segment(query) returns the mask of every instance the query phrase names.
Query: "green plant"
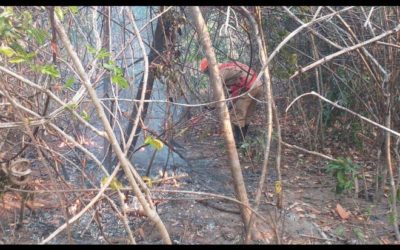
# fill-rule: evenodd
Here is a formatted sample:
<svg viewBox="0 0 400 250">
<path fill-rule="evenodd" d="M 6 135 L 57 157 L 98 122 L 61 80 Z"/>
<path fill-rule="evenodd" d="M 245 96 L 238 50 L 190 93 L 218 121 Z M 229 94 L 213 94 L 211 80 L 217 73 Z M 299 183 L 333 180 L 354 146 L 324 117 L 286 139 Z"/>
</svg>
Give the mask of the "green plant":
<svg viewBox="0 0 400 250">
<path fill-rule="evenodd" d="M 387 218 L 388 222 L 390 225 L 394 225 L 397 220 L 396 219 L 394 214 L 392 213 L 394 212 L 390 212 Z"/>
<path fill-rule="evenodd" d="M 370 216 L 371 218 L 372 213 L 372 209 L 374 206 L 375 205 L 370 205 L 369 207 L 364 210 L 363 217 L 367 220 L 369 220 Z"/>
<path fill-rule="evenodd" d="M 243 141 L 244 142 L 240 145 L 239 150 L 240 153 L 245 154 L 248 152 L 250 152 L 250 147 L 251 147 L 249 142 L 248 140 L 246 141 L 247 140 Z"/>
<path fill-rule="evenodd" d="M 336 180 L 336 194 L 340 194 L 347 190 L 351 190 L 353 188 L 353 184 L 355 179 L 357 175 L 357 171 L 359 167 L 358 165 L 354 164 L 351 160 L 347 158 L 339 157 L 339 158 L 330 162 L 327 167 L 327 171 L 331 173 Z"/>
<path fill-rule="evenodd" d="M 353 231 L 354 235 L 356 236 L 359 241 L 363 242 L 365 238 L 365 236 L 363 232 L 362 233 L 361 229 L 357 228 L 354 228 Z"/>
<path fill-rule="evenodd" d="M 343 237 L 345 232 L 345 228 L 341 225 L 339 225 L 335 230 L 336 235 L 340 236 L 338 237 Z"/>
<path fill-rule="evenodd" d="M 398 188 L 396 194 L 397 203 L 398 202 L 400 202 L 400 188 Z"/>
<path fill-rule="evenodd" d="M 242 154 L 250 156 L 255 162 L 260 162 L 263 160 L 265 151 L 266 143 L 266 131 L 261 130 L 256 128 L 256 132 L 252 135 L 247 135 L 239 149 Z M 272 140 L 276 140 L 277 136 L 276 132 L 272 132 Z"/>
<path fill-rule="evenodd" d="M 345 113 L 341 110 L 336 108 L 330 104 L 328 103 L 323 103 L 322 106 L 322 114 L 324 125 L 328 127 L 332 127 L 334 123 L 337 119 Z M 328 88 L 326 95 L 329 100 L 333 100 L 338 104 L 342 106 L 348 106 L 348 99 L 345 92 L 340 88 L 336 85 L 333 85 Z"/>
<path fill-rule="evenodd" d="M 0 7 L 0 62 L 6 61 L 12 64 L 24 64 L 29 66 L 35 72 L 51 76 L 56 78 L 60 78 L 60 73 L 55 65 L 39 63 L 33 60 L 37 57 L 37 52 L 32 50 L 31 46 L 34 45 L 39 47 L 45 43 L 49 36 L 46 30 L 34 27 L 34 18 L 29 11 L 16 7 Z M 57 15 L 60 15 L 61 8 L 56 6 L 55 11 Z"/>
<path fill-rule="evenodd" d="M 351 142 L 355 145 L 358 150 L 362 150 L 363 148 L 363 142 L 358 136 L 359 133 L 363 131 L 362 130 L 361 123 L 357 122 L 353 122 L 351 123 L 350 136 Z"/>
</svg>

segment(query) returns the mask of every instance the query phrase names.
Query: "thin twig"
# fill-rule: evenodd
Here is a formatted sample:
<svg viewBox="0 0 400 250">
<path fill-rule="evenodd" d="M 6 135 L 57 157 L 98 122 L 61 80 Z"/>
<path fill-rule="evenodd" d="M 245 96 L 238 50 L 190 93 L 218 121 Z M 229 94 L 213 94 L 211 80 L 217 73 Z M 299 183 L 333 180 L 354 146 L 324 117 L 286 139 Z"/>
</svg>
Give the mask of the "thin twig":
<svg viewBox="0 0 400 250">
<path fill-rule="evenodd" d="M 296 149 L 306 153 L 318 156 L 323 158 L 327 160 L 334 161 L 335 159 L 327 155 L 317 152 L 308 150 L 298 146 L 294 145 L 292 145 L 283 141 L 281 141 L 282 145 L 286 146 L 287 147 L 292 149 Z"/>
<path fill-rule="evenodd" d="M 146 198 L 143 194 L 138 184 L 137 180 L 140 179 L 138 174 L 120 147 L 105 114 L 104 110 L 98 98 L 95 90 L 91 84 L 90 80 L 85 72 L 84 68 L 69 39 L 63 27 L 57 17 L 55 17 L 55 25 L 58 34 L 74 64 L 81 79 L 83 84 L 92 100 L 98 115 L 104 127 L 113 149 L 114 150 L 129 181 L 136 196 L 143 207 L 146 214 L 152 222 L 156 224 L 165 243 L 171 244 L 171 240 L 165 226 L 157 213 L 151 203 L 151 201 L 146 200 Z M 144 187 L 144 191 L 148 188 Z M 136 178 L 133 176 L 136 175 Z"/>
<path fill-rule="evenodd" d="M 292 75 L 288 79 L 292 79 L 302 73 L 306 72 L 311 69 L 323 63 L 325 63 L 341 55 L 352 51 L 359 48 L 377 41 L 385 37 L 398 32 L 400 29 L 400 24 L 393 29 L 385 32 L 380 35 L 363 42 L 357 44 L 346 48 L 344 49 L 329 55 L 321 59 L 302 68 L 298 70 Z M 385 81 L 387 81 L 388 75 L 385 76 Z"/>
<path fill-rule="evenodd" d="M 311 92 L 305 93 L 295 98 L 289 105 L 286 109 L 286 113 L 292 105 L 294 103 L 299 99 L 305 96 L 310 95 L 314 95 L 318 97 L 324 101 L 336 107 L 352 114 L 358 117 L 363 120 L 367 121 L 367 122 L 372 124 L 378 127 L 399 137 L 400 137 L 400 133 L 397 132 L 384 126 L 369 119 L 355 112 L 333 102 L 324 97 L 313 91 Z"/>
<path fill-rule="evenodd" d="M 347 11 L 353 8 L 352 5 L 351 7 L 347 7 L 340 10 L 334 13 L 329 14 L 313 20 L 300 26 L 285 38 L 274 50 L 269 56 L 265 64 L 263 64 L 262 68 L 255 81 L 256 81 L 260 80 L 263 74 L 264 73 L 262 73 L 272 60 L 282 48 L 285 44 L 289 42 L 292 38 L 298 34 L 304 29 L 314 24 L 322 21 L 332 17 L 342 12 L 343 12 Z"/>
</svg>

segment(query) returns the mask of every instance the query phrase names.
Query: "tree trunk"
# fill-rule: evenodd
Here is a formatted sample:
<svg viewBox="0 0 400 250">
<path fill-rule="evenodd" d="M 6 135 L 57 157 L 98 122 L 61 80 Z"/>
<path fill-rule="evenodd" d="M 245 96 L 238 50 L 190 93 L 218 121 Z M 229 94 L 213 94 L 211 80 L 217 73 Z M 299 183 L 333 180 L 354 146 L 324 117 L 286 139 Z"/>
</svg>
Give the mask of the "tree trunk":
<svg viewBox="0 0 400 250">
<path fill-rule="evenodd" d="M 163 18 L 161 15 L 158 20 L 154 36 L 152 47 L 149 53 L 148 57 L 150 65 L 157 62 L 159 59 L 159 55 L 162 54 L 166 47 L 166 41 L 165 36 L 169 35 L 168 31 L 170 30 L 169 27 L 164 27 Z M 151 70 L 149 71 L 147 87 L 145 94 L 145 100 L 149 99 L 151 96 L 154 83 L 155 77 L 154 71 Z M 133 109 L 130 115 L 129 123 L 126 130 L 127 137 L 128 139 L 133 127 L 133 122 L 137 114 L 137 105 L 134 105 Z M 135 135 L 131 145 L 128 152 L 128 158 L 130 158 L 134 150 L 142 128 L 139 125 L 134 133 Z M 140 115 L 142 120 L 144 120 L 146 116 L 148 109 L 149 104 L 150 103 L 146 102 Z M 143 79 L 142 77 L 135 99 L 139 100 L 143 89 Z M 160 7 L 160 12 L 164 11 L 164 7 Z"/>
<path fill-rule="evenodd" d="M 165 244 L 172 244 L 171 240 L 167 230 L 156 210 L 149 201 L 147 201 L 133 174 L 133 173 L 137 174 L 132 165 L 119 145 L 114 133 L 107 119 L 103 106 L 98 98 L 95 90 L 92 85 L 88 75 L 85 71 L 83 66 L 66 33 L 63 27 L 60 23 L 57 17 L 55 17 L 55 26 L 58 34 L 66 49 L 68 54 L 71 58 L 78 75 L 82 79 L 82 83 L 85 87 L 92 102 L 95 107 L 98 117 L 103 125 L 108 138 L 113 150 L 116 154 L 127 177 L 134 193 L 138 199 L 150 221 L 154 223 L 160 234 Z M 140 102 L 143 102 L 142 97 Z M 142 43 L 141 46 L 145 47 Z"/>
<path fill-rule="evenodd" d="M 266 126 L 267 131 L 266 138 L 266 144 L 263 163 L 262 170 L 259 183 L 257 190 L 255 201 L 255 210 L 257 210 L 260 202 L 263 188 L 268 170 L 268 163 L 270 152 L 271 142 L 273 127 L 273 110 L 272 106 L 273 102 L 271 81 L 270 76 L 269 67 L 265 66 L 263 73 L 265 86 L 265 95 L 267 112 L 268 114 Z M 260 59 L 262 65 L 265 65 L 267 61 L 267 51 L 266 44 L 263 38 L 261 31 L 261 24 L 257 22 L 253 15 L 246 9 L 242 8 L 244 13 L 250 22 L 252 26 L 253 30 L 254 38 L 257 42 Z M 281 188 L 276 188 L 277 199 L 277 205 L 280 209 L 282 206 L 282 193 Z M 279 165 L 280 163 L 280 155 L 277 159 L 277 171 L 279 184 L 275 182 L 275 184 L 281 186 L 282 185 L 281 181 Z M 252 212 L 251 217 L 249 224 L 249 228 L 253 227 L 254 220 L 255 218 Z M 246 236 L 246 243 L 250 243 L 250 233 L 248 232 Z M 280 136 L 279 134 L 278 151 L 280 151 Z M 256 7 L 256 12 L 259 13 L 260 11 L 259 7 Z M 277 124 L 279 127 L 278 119 L 277 117 Z M 277 234 L 278 243 L 279 242 L 279 238 Z"/>
<path fill-rule="evenodd" d="M 107 6 L 103 7 L 104 14 L 103 18 L 103 22 L 104 32 L 102 46 L 107 52 L 111 53 L 111 46 L 110 28 L 111 10 L 111 6 Z M 112 152 L 112 148 L 108 140 L 104 137 L 103 148 L 105 157 L 104 164 L 107 170 L 111 173 L 112 171 L 111 158 Z M 110 74 L 108 73 L 103 82 L 103 95 L 105 99 L 110 97 L 109 93 L 111 93 L 111 87 Z M 113 110 L 113 106 L 114 102 L 112 101 L 109 102 L 105 101 L 105 106 L 111 111 Z M 113 116 L 108 113 L 107 118 L 112 126 L 113 120 Z"/>
<path fill-rule="evenodd" d="M 223 101 L 226 99 L 224 94 L 223 85 L 217 65 L 215 54 L 207 28 L 199 7 L 190 7 L 193 17 L 196 29 L 202 46 L 206 54 L 207 60 L 209 61 L 210 77 L 211 83 L 213 88 L 215 101 L 219 101 L 217 104 L 219 119 L 221 123 L 221 127 L 225 141 L 230 166 L 234 182 L 235 193 L 238 200 L 245 205 L 241 205 L 241 213 L 246 232 L 248 231 L 247 225 L 248 225 L 250 217 L 250 210 L 248 209 L 249 203 L 240 164 L 235 142 L 232 131 L 232 125 L 231 127 L 230 117 L 226 103 Z"/>
<path fill-rule="evenodd" d="M 395 183 L 394 178 L 392 162 L 391 158 L 391 134 L 388 132 L 384 132 L 386 133 L 385 144 L 386 158 L 389 175 L 390 184 L 391 190 L 391 198 L 389 198 L 391 209 L 391 214 L 393 218 L 390 223 L 393 223 L 393 227 L 395 234 L 396 240 L 399 241 L 400 239 L 400 235 L 398 223 L 397 200 L 397 192 Z M 386 99 L 388 99 L 388 112 L 386 116 L 385 126 L 390 129 L 391 127 L 391 103 L 390 96 Z"/>
</svg>

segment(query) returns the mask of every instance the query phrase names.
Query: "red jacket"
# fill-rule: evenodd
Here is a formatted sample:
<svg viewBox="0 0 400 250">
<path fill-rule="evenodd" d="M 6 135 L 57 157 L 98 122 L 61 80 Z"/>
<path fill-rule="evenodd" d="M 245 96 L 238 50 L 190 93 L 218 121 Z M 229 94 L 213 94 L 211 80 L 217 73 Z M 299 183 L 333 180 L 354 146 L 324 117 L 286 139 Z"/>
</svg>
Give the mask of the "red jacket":
<svg viewBox="0 0 400 250">
<path fill-rule="evenodd" d="M 253 70 L 246 65 L 238 62 L 229 62 L 225 63 L 219 64 L 219 68 L 222 79 L 229 90 L 232 97 L 238 96 L 243 90 L 248 91 L 256 79 L 257 75 Z"/>
</svg>

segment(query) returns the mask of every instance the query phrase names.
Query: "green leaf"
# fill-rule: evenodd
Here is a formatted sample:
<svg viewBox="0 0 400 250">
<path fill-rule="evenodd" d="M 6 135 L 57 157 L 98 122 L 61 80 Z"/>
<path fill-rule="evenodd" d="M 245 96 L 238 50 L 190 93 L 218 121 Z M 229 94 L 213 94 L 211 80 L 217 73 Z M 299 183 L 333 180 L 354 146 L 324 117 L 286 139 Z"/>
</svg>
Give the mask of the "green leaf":
<svg viewBox="0 0 400 250">
<path fill-rule="evenodd" d="M 63 21 L 64 19 L 64 15 L 63 11 L 61 7 L 58 6 L 54 8 L 54 11 L 60 21 Z"/>
<path fill-rule="evenodd" d="M 75 81 L 76 80 L 72 77 L 68 77 L 68 78 L 64 85 L 62 86 L 65 88 L 71 88 Z"/>
<path fill-rule="evenodd" d="M 358 240 L 363 241 L 365 236 L 364 235 L 362 231 L 358 228 L 354 228 L 356 229 L 353 229 L 353 233 L 355 234 L 358 239 Z"/>
<path fill-rule="evenodd" d="M 4 11 L 0 14 L 0 18 L 1 17 L 7 18 L 10 17 L 14 15 L 14 12 L 12 7 L 6 7 Z"/>
<path fill-rule="evenodd" d="M 121 183 L 115 178 L 113 178 L 109 186 L 112 190 L 118 190 L 123 187 L 122 183 Z M 103 177 L 101 181 L 101 185 L 104 186 L 104 185 L 109 179 L 110 178 L 106 176 L 104 177 Z"/>
<path fill-rule="evenodd" d="M 104 68 L 110 71 L 113 71 L 114 72 L 116 68 L 115 63 L 116 62 L 110 61 L 108 63 L 104 63 L 103 66 Z"/>
<path fill-rule="evenodd" d="M 129 83 L 128 82 L 123 76 L 119 75 L 115 75 L 111 77 L 111 81 L 121 88 L 124 89 L 128 88 L 129 87 Z"/>
<path fill-rule="evenodd" d="M 398 188 L 396 194 L 397 202 L 400 202 L 400 188 Z"/>
<path fill-rule="evenodd" d="M 96 53 L 96 49 L 92 46 L 90 44 L 86 44 L 86 48 L 88 49 L 89 53 L 94 54 Z"/>
<path fill-rule="evenodd" d="M 157 150 L 158 150 L 162 149 L 164 145 L 163 142 L 157 139 L 150 136 L 148 138 L 147 136 L 144 142 L 144 144 L 149 145 L 156 149 Z"/>
<path fill-rule="evenodd" d="M 78 104 L 74 103 L 70 103 L 72 104 L 67 104 L 66 103 L 65 108 L 72 111 L 73 110 L 77 109 L 78 108 Z"/>
<path fill-rule="evenodd" d="M 335 229 L 335 233 L 339 236 L 343 236 L 345 232 L 345 228 L 341 225 L 340 225 Z"/>
<path fill-rule="evenodd" d="M 101 59 L 103 59 L 111 56 L 111 53 L 110 53 L 103 48 L 98 52 L 98 55 L 97 53 L 96 58 Z"/>
<path fill-rule="evenodd" d="M 297 54 L 293 53 L 294 54 L 290 54 L 289 59 L 289 63 L 292 65 L 297 65 L 298 61 L 297 56 Z"/>
<path fill-rule="evenodd" d="M 90 117 L 84 109 L 81 114 L 82 117 L 85 121 L 89 122 L 90 118 Z"/>
<path fill-rule="evenodd" d="M 339 183 L 345 183 L 346 181 L 346 179 L 343 171 L 341 171 L 337 173 L 337 179 Z"/>
<path fill-rule="evenodd" d="M 395 217 L 392 211 L 391 214 L 390 212 L 387 218 L 390 225 L 394 225 L 396 220 L 395 221 Z"/>
<path fill-rule="evenodd" d="M 121 68 L 116 66 L 114 70 L 114 75 L 124 76 L 123 75 L 123 70 Z"/>
<path fill-rule="evenodd" d="M 43 45 L 46 40 L 47 36 L 48 38 L 48 34 L 45 30 L 37 28 L 29 28 L 31 29 L 27 29 L 27 33 L 40 45 Z"/>
<path fill-rule="evenodd" d="M 22 55 L 20 56 L 22 56 L 27 60 L 31 60 L 35 57 L 37 52 L 32 52 L 30 53 L 25 53 Z"/>
<path fill-rule="evenodd" d="M 26 59 L 19 57 L 15 57 L 17 58 L 10 59 L 9 62 L 12 63 L 16 64 L 19 63 L 26 61 Z"/>
<path fill-rule="evenodd" d="M 15 53 L 15 51 L 11 48 L 7 46 L 1 46 L 0 49 L 0 53 L 6 55 L 4 56 L 10 57 L 14 55 Z"/>
<path fill-rule="evenodd" d="M 23 11 L 21 15 L 22 17 L 22 25 L 26 30 L 27 26 L 29 26 L 30 25 L 32 21 L 32 17 L 30 13 L 27 11 Z"/>
<path fill-rule="evenodd" d="M 77 14 L 79 10 L 77 6 L 70 6 L 68 7 L 70 11 L 74 14 Z"/>
<path fill-rule="evenodd" d="M 60 74 L 56 68 L 56 66 L 54 65 L 45 65 L 41 67 L 40 72 L 43 74 L 45 74 L 58 78 L 60 77 Z"/>
<path fill-rule="evenodd" d="M 143 176 L 142 178 L 145 184 L 150 188 L 152 187 L 153 183 L 152 179 L 151 178 L 147 176 Z"/>
</svg>

